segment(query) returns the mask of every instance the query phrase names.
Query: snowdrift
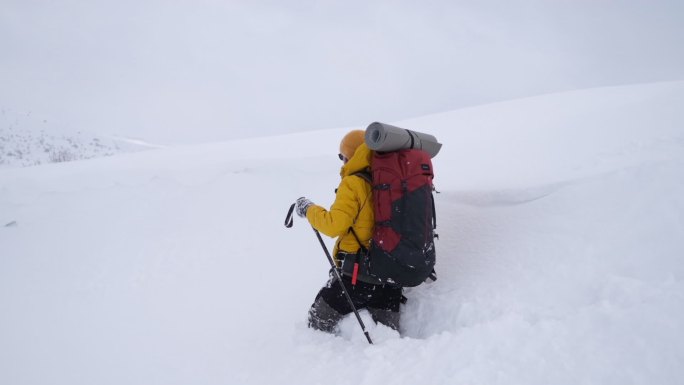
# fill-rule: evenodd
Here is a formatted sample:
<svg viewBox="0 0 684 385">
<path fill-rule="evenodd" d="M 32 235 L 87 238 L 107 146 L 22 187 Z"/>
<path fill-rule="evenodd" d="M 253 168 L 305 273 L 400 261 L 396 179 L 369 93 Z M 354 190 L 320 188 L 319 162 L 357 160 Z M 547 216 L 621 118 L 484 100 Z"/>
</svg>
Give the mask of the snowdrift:
<svg viewBox="0 0 684 385">
<path fill-rule="evenodd" d="M 31 112 L 19 112 L 6 108 L 0 108 L 0 168 L 21 167 L 33 166 L 48 163 L 56 163 L 67 162 L 113 155 L 128 152 L 140 151 L 152 148 L 161 147 L 133 139 L 96 135 L 55 124 Z"/>
</svg>

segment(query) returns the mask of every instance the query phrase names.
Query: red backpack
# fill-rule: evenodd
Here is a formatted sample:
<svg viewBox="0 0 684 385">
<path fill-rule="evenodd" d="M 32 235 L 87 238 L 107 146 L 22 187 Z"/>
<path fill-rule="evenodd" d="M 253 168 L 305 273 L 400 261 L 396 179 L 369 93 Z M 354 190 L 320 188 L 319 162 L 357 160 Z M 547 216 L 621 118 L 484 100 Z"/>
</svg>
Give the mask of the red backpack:
<svg viewBox="0 0 684 385">
<path fill-rule="evenodd" d="M 434 176 L 430 155 L 422 150 L 407 149 L 383 153 L 374 152 L 371 163 L 371 173 L 355 173 L 372 184 L 375 225 L 369 250 L 362 246 L 360 251 L 351 260 L 345 259 L 342 269 L 346 274 L 351 275 L 353 285 L 358 280 L 378 284 L 389 284 L 407 287 L 417 286 L 429 278 L 435 279 L 434 268 L 436 257 L 434 242 L 435 236 L 436 220 L 432 181 Z M 351 227 L 350 232 L 358 239 Z"/>
</svg>

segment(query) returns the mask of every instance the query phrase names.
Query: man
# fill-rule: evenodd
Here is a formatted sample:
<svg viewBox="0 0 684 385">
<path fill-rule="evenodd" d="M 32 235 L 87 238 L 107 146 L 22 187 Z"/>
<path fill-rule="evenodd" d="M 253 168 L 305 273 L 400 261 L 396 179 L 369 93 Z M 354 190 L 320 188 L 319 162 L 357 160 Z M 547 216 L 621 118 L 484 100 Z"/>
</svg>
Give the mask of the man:
<svg viewBox="0 0 684 385">
<path fill-rule="evenodd" d="M 315 229 L 326 235 L 337 238 L 333 252 L 335 262 L 339 268 L 344 260 L 356 255 L 359 251 L 368 249 L 374 226 L 372 187 L 362 174 L 368 175 L 372 153 L 364 142 L 364 131 L 354 130 L 344 136 L 340 144 L 339 158 L 344 162 L 340 174 L 342 179 L 336 191 L 336 198 L 329 210 L 315 204 L 303 197 L 297 200 L 296 211 L 299 216 L 307 219 Z M 367 309 L 375 322 L 379 322 L 396 330 L 399 330 L 399 311 L 403 290 L 399 287 L 372 283 L 359 280 L 353 284 L 350 276 L 345 273 L 342 277 L 342 281 L 357 309 Z M 337 279 L 331 274 L 327 284 L 319 292 L 309 312 L 309 327 L 327 332 L 334 333 L 340 320 L 352 310 Z"/>
</svg>

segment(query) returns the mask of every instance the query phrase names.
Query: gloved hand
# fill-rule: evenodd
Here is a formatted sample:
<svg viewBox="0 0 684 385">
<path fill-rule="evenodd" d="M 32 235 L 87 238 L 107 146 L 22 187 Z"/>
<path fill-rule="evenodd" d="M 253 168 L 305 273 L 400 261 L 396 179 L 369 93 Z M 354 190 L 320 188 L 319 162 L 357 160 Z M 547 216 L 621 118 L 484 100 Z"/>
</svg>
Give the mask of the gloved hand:
<svg viewBox="0 0 684 385">
<path fill-rule="evenodd" d="M 300 217 L 305 218 L 306 218 L 306 213 L 309 207 L 309 206 L 313 205 L 313 202 L 308 199 L 304 197 L 301 197 L 297 199 L 296 204 L 296 212 Z"/>
</svg>

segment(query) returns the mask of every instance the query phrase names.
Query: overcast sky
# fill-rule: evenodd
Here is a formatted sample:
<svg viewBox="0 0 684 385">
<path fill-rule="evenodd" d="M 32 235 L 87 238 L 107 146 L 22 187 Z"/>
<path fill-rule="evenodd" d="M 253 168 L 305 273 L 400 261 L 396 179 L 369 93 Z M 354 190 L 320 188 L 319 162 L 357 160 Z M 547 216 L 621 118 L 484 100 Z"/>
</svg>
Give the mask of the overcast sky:
<svg viewBox="0 0 684 385">
<path fill-rule="evenodd" d="M 201 0 L 187 1 L 52 1 L 0 0 L 0 108 L 28 111 L 75 128 L 105 134 L 125 135 L 164 143 L 204 141 L 324 128 L 364 126 L 375 120 L 392 121 L 494 101 L 587 87 L 684 79 L 684 1 L 547 0 L 451 1 L 256 1 Z"/>
</svg>

